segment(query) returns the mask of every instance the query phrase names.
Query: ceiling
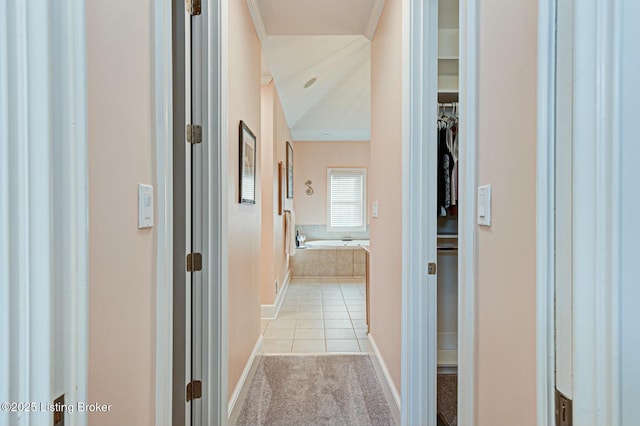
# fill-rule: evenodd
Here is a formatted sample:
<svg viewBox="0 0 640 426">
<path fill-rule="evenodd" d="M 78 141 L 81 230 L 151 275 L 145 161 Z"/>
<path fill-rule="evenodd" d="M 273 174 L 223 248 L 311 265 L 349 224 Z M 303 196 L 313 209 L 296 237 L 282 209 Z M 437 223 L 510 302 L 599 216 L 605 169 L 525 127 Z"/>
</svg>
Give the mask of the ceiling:
<svg viewBox="0 0 640 426">
<path fill-rule="evenodd" d="M 373 36 L 382 8 L 384 0 L 290 0 L 248 0 L 250 11 L 263 48 L 263 82 L 273 77 L 293 139 L 297 141 L 340 140 L 370 140 L 370 40 Z M 306 88 L 306 84 L 314 78 L 315 82 Z"/>
</svg>

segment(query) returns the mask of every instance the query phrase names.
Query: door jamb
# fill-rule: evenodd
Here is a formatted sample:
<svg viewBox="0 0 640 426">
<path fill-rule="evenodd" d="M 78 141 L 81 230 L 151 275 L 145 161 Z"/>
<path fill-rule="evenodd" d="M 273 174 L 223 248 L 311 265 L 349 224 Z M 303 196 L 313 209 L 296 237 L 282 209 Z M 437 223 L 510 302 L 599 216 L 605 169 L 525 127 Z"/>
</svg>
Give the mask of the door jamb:
<svg viewBox="0 0 640 426">
<path fill-rule="evenodd" d="M 460 130 L 459 134 L 460 150 L 460 192 L 464 198 L 459 208 L 458 270 L 458 423 L 471 426 L 475 424 L 475 415 L 476 315 L 476 205 L 478 134 L 478 16 L 479 0 L 460 0 L 460 46 L 459 50 L 460 70 Z"/>
<path fill-rule="evenodd" d="M 156 377 L 155 396 L 155 425 L 172 424 L 173 329 L 173 195 L 173 163 L 172 144 L 173 140 L 172 59 L 172 13 L 173 9 L 171 0 L 154 0 L 154 50 L 155 130 L 156 206 L 157 220 L 156 285 L 156 344 L 155 373 Z"/>
<path fill-rule="evenodd" d="M 554 255 L 555 201 L 554 197 L 555 131 L 555 102 L 556 0 L 539 1 L 538 24 L 538 105 L 537 180 L 536 253 L 537 301 L 536 306 L 537 398 L 537 424 L 541 426 L 555 424 L 555 372 L 554 315 L 555 293 L 554 286 L 555 276 Z"/>
<path fill-rule="evenodd" d="M 574 424 L 620 424 L 620 319 L 619 314 L 620 276 L 620 167 L 621 89 L 620 84 L 621 40 L 621 7 L 619 2 L 576 2 L 574 20 L 574 75 L 573 100 L 574 108 L 574 140 L 580 140 L 580 149 L 574 152 L 573 192 L 574 212 L 573 223 L 574 277 L 573 316 L 574 355 L 579 347 L 580 356 L 573 359 L 574 390 L 573 413 Z M 553 82 L 555 43 L 551 36 L 556 30 L 553 13 L 557 0 L 546 0 L 540 3 L 538 44 L 539 52 L 537 216 L 537 417 L 539 426 L 549 424 L 554 415 L 554 313 L 553 246 L 553 185 L 554 113 L 555 99 Z"/>
<path fill-rule="evenodd" d="M 206 298 L 207 308 L 203 314 L 207 318 L 203 346 L 206 354 L 203 378 L 207 384 L 207 393 L 210 397 L 207 411 L 205 415 L 208 424 L 226 425 L 228 421 L 228 307 L 228 201 L 228 67 L 228 0 L 220 0 L 209 7 L 206 26 L 207 48 L 205 66 L 208 79 L 206 101 L 208 111 L 205 117 L 209 142 L 205 150 L 208 167 L 206 171 L 202 189 L 206 195 L 205 215 L 207 234 L 205 240 L 208 268 L 205 287 L 208 291 Z"/>
</svg>

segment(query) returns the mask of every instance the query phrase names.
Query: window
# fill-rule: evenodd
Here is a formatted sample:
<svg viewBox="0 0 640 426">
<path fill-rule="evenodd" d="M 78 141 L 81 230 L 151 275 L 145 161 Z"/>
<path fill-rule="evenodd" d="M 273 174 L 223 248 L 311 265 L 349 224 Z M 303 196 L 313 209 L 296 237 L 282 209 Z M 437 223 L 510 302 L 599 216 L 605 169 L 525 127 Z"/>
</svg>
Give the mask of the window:
<svg viewBox="0 0 640 426">
<path fill-rule="evenodd" d="M 328 198 L 327 225 L 328 230 L 337 232 L 360 231 L 366 231 L 366 169 L 362 168 L 329 168 L 327 171 L 328 182 L 327 187 Z"/>
</svg>

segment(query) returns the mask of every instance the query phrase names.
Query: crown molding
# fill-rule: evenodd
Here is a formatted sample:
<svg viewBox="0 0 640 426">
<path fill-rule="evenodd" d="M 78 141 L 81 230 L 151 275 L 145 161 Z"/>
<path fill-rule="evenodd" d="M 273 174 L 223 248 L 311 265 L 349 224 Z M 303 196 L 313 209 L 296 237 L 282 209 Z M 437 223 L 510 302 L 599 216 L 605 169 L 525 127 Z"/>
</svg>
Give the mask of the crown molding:
<svg viewBox="0 0 640 426">
<path fill-rule="evenodd" d="M 267 36 L 266 30 L 264 24 L 263 18 L 257 0 L 247 0 L 248 7 L 253 21 L 256 32 L 260 41 L 263 41 Z"/>
<path fill-rule="evenodd" d="M 384 4 L 384 0 L 373 0 L 373 2 L 371 10 L 371 14 L 368 21 L 367 25 L 365 29 L 365 37 L 370 40 L 372 40 L 375 34 L 376 29 L 383 10 Z"/>
<path fill-rule="evenodd" d="M 273 79 L 273 76 L 269 74 L 264 74 L 262 75 L 261 76 L 261 84 L 263 85 L 267 85 L 271 83 Z"/>
</svg>

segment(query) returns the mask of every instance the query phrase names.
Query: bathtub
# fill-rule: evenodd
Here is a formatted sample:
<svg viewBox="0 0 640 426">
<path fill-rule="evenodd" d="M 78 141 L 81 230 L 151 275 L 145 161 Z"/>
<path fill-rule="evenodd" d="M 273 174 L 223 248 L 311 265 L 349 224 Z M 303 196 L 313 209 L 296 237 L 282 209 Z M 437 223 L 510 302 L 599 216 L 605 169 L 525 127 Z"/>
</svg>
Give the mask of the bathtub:
<svg viewBox="0 0 640 426">
<path fill-rule="evenodd" d="M 303 249 L 298 248 L 295 255 L 290 258 L 290 263 L 292 276 L 297 277 L 364 277 L 366 272 L 366 266 L 365 251 L 360 247 L 369 244 L 369 240 L 355 240 L 351 241 L 333 240 L 316 240 L 314 241 L 307 241 Z"/>
<path fill-rule="evenodd" d="M 350 241 L 336 240 L 316 240 L 312 241 L 305 241 L 305 247 L 313 249 L 332 249 L 346 247 L 359 247 L 364 245 L 367 246 L 369 245 L 369 240 L 354 240 Z"/>
</svg>

